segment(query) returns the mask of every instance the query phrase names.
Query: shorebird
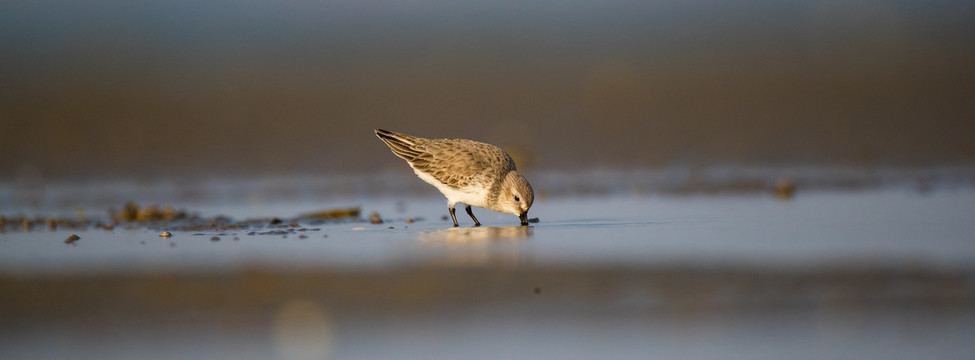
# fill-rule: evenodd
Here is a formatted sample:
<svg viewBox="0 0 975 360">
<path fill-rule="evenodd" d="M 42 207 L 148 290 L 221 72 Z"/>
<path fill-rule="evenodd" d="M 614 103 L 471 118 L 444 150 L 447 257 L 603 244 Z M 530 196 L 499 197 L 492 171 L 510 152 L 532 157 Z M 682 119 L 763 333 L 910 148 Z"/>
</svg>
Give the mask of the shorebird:
<svg viewBox="0 0 975 360">
<path fill-rule="evenodd" d="M 527 212 L 532 205 L 534 197 L 532 188 L 528 181 L 516 171 L 515 163 L 510 156 L 499 147 L 485 143 L 466 139 L 428 139 L 384 130 L 376 128 L 375 133 L 392 151 L 395 155 L 407 161 L 419 178 L 437 188 L 447 199 L 448 209 L 454 225 L 459 226 L 455 214 L 455 204 L 462 203 L 466 205 L 465 209 L 478 227 L 480 223 L 473 213 L 470 206 L 476 206 L 500 212 L 518 215 L 522 226 L 528 225 Z"/>
</svg>

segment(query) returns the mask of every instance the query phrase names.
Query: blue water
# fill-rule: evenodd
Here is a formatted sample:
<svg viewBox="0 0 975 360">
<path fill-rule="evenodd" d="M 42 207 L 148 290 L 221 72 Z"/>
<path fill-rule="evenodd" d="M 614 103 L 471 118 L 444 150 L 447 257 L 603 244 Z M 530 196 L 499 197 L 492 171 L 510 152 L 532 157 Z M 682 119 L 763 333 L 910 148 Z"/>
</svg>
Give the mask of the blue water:
<svg viewBox="0 0 975 360">
<path fill-rule="evenodd" d="M 228 215 L 240 220 L 252 217 L 291 217 L 317 209 L 361 205 L 363 216 L 375 211 L 385 219 L 385 223 L 351 222 L 299 225 L 317 230 L 286 235 L 246 235 L 270 229 L 179 231 L 166 240 L 157 235 L 166 228 L 118 226 L 113 232 L 99 229 L 20 232 L 0 234 L 0 270 L 14 272 L 146 271 L 156 269 L 187 271 L 233 270 L 254 266 L 291 268 L 296 267 L 390 268 L 422 263 L 499 262 L 563 265 L 659 267 L 724 267 L 819 268 L 850 265 L 907 268 L 966 268 L 975 263 L 975 220 L 975 191 L 962 189 L 921 194 L 907 189 L 805 193 L 786 201 L 766 195 L 709 196 L 606 196 L 538 198 L 529 215 L 541 221 L 522 228 L 515 216 L 475 208 L 475 213 L 485 226 L 474 228 L 465 213 L 457 216 L 463 227 L 451 228 L 443 199 L 436 196 L 346 199 L 335 201 L 302 201 L 267 204 L 201 206 L 204 216 Z M 83 238 L 72 247 L 62 243 L 72 232 Z M 219 233 L 221 241 L 209 240 Z"/>
</svg>

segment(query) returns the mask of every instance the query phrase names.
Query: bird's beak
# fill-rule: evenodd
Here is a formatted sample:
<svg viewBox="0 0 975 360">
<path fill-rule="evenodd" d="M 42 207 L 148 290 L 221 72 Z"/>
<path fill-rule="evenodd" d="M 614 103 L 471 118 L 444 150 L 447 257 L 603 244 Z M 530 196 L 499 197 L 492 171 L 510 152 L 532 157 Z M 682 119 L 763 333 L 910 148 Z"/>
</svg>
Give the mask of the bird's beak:
<svg viewBox="0 0 975 360">
<path fill-rule="evenodd" d="M 520 214 L 519 217 L 522 226 L 527 226 L 528 224 L 527 211 Z"/>
</svg>

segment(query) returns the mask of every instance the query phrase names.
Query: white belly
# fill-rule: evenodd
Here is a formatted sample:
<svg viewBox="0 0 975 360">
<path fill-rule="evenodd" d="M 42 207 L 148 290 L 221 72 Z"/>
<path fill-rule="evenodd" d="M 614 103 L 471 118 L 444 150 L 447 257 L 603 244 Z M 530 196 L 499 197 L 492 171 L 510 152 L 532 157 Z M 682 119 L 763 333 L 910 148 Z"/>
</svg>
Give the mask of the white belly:
<svg viewBox="0 0 975 360">
<path fill-rule="evenodd" d="M 456 189 L 446 185 L 437 180 L 430 175 L 420 171 L 414 170 L 419 178 L 437 188 L 448 200 L 448 205 L 453 205 L 458 203 L 485 208 L 488 208 L 486 201 L 489 189 L 475 186 L 468 187 L 460 189 Z"/>
</svg>

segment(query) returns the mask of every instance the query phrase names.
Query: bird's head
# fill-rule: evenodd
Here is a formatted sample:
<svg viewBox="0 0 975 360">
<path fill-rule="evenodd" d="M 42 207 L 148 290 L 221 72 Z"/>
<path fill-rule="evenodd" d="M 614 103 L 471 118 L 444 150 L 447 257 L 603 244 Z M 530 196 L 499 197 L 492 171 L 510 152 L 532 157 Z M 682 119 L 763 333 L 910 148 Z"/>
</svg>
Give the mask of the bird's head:
<svg viewBox="0 0 975 360">
<path fill-rule="evenodd" d="M 534 197 L 533 190 L 527 179 L 515 171 L 510 171 L 504 179 L 496 206 L 498 211 L 518 215 L 521 221 L 522 225 L 528 225 L 527 214 L 533 203 Z"/>
</svg>

